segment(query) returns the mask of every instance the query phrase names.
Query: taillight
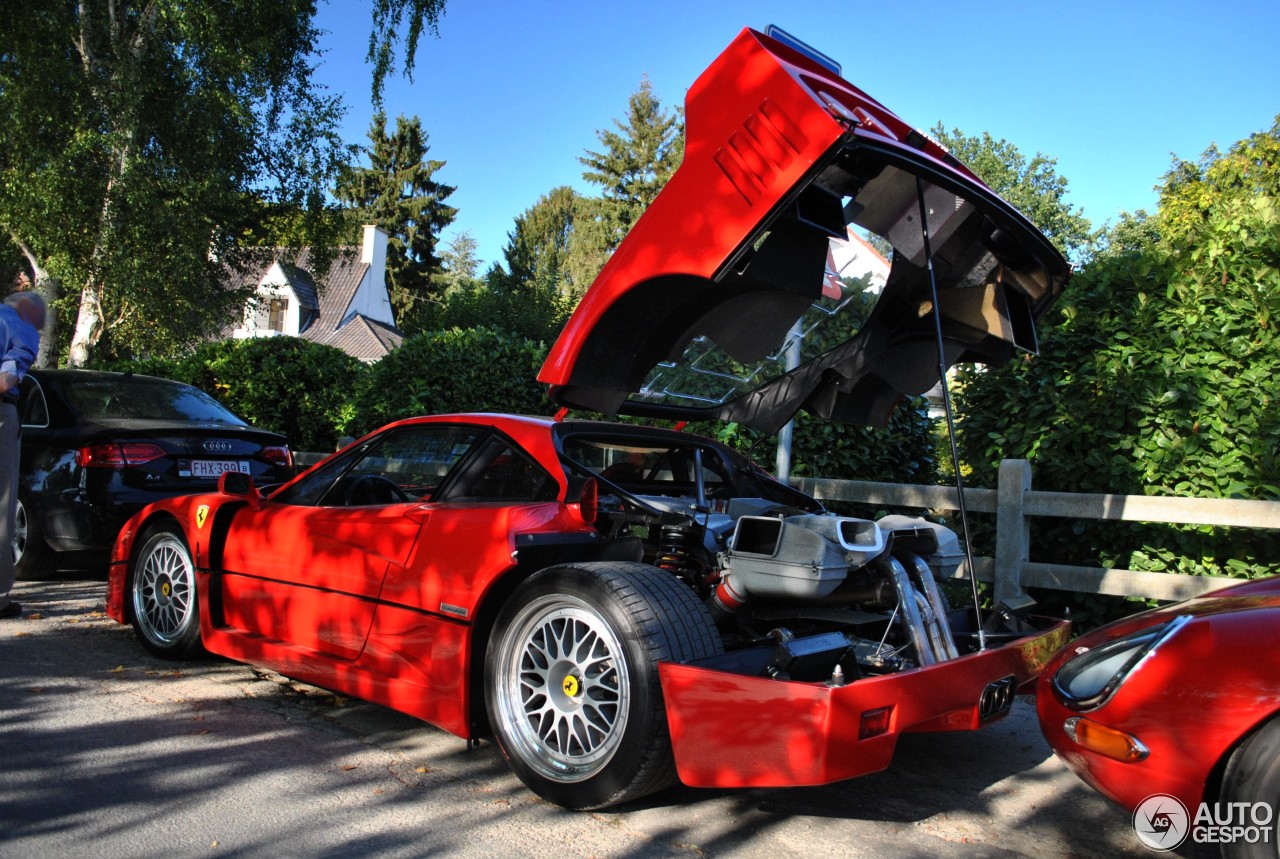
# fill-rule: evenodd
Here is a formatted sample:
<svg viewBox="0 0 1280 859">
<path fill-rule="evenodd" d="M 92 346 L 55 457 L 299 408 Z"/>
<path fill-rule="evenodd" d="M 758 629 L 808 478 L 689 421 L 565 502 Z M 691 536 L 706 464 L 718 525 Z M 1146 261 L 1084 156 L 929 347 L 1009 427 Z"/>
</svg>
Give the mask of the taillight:
<svg viewBox="0 0 1280 859">
<path fill-rule="evenodd" d="M 288 468 L 292 468 L 292 457 L 290 449 L 286 446 L 270 446 L 262 448 L 259 454 L 259 458 L 268 463 Z"/>
<path fill-rule="evenodd" d="M 77 466 L 118 469 L 141 465 L 167 456 L 166 451 L 158 445 L 145 442 L 126 442 L 92 445 L 80 448 L 76 453 Z"/>
</svg>

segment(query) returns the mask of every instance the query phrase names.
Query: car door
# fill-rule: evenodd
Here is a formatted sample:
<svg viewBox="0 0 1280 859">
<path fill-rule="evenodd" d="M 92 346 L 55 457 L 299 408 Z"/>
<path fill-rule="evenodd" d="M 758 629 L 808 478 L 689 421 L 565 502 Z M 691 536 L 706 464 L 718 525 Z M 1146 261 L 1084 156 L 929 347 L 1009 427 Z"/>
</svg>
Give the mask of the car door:
<svg viewBox="0 0 1280 859">
<path fill-rule="evenodd" d="M 230 626 L 337 658 L 352 660 L 361 655 L 388 569 L 405 567 L 429 514 L 431 496 L 450 469 L 484 432 L 475 428 L 421 424 L 395 427 L 304 476 L 255 510 L 244 509 L 232 521 L 226 538 L 219 579 L 223 617 Z"/>
<path fill-rule="evenodd" d="M 513 564 L 513 535 L 522 530 L 535 531 L 559 514 L 557 481 L 513 441 L 495 433 L 476 445 L 476 451 L 468 456 L 429 507 L 429 516 L 408 566 L 391 570 L 382 591 L 382 602 L 388 606 L 401 606 L 465 620 L 470 618 L 475 604 L 494 578 Z"/>
</svg>

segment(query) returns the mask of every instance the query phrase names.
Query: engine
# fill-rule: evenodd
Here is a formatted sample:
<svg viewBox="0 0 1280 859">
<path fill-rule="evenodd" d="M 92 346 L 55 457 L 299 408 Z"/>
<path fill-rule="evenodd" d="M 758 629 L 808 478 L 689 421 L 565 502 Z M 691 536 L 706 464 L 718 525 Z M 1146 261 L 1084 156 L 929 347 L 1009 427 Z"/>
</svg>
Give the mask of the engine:
<svg viewBox="0 0 1280 859">
<path fill-rule="evenodd" d="M 782 509 L 761 499 L 734 499 L 718 509 L 691 515 L 687 499 L 649 497 L 643 500 L 663 514 L 663 521 L 651 521 L 641 528 L 613 526 L 617 533 L 642 534 L 643 559 L 682 578 L 702 596 L 724 638 L 726 649 L 771 647 L 774 653 L 760 672 L 782 679 L 821 680 L 837 683 L 946 661 L 959 655 L 947 601 L 936 580 L 951 576 L 962 558 L 958 536 L 948 528 L 920 519 L 893 515 L 878 521 Z"/>
</svg>

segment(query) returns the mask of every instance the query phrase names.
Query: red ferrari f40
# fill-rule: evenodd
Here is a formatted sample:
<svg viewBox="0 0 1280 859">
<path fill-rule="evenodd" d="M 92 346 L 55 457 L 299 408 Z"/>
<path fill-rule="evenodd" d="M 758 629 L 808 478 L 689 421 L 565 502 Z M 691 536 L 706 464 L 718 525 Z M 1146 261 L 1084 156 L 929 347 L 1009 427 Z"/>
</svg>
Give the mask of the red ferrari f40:
<svg viewBox="0 0 1280 859">
<path fill-rule="evenodd" d="M 874 521 L 833 514 L 721 443 L 681 431 L 629 424 L 488 414 L 413 417 L 378 430 L 266 494 L 241 475 L 226 474 L 218 492 L 164 500 L 132 517 L 114 546 L 107 609 L 156 654 L 177 658 L 204 649 L 411 714 L 464 738 L 493 736 L 518 777 L 540 795 L 570 808 L 600 808 L 680 782 L 697 786 L 814 785 L 883 769 L 903 732 L 973 729 L 1004 714 L 1066 640 L 1067 623 L 951 607 L 937 579 L 951 574 L 959 558 L 955 533 L 919 520 Z M 832 64 L 781 34 L 744 30 L 689 90 L 684 162 L 605 266 L 557 341 L 540 374 L 560 407 L 664 419 L 730 421 L 773 434 L 801 410 L 835 421 L 882 424 L 902 396 L 924 393 L 955 361 L 1000 361 L 1035 345 L 1034 322 L 1062 290 L 1070 270 L 1049 241 L 954 158 L 841 77 Z M 876 236 L 894 250 L 886 278 L 874 284 L 840 276 L 849 246 Z"/>
</svg>

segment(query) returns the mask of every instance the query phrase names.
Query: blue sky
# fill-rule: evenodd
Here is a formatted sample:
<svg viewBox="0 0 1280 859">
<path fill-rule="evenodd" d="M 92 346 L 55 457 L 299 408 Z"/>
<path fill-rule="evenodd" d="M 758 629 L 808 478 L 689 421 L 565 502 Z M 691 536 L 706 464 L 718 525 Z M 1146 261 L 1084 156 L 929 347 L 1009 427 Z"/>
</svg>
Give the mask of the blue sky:
<svg viewBox="0 0 1280 859">
<path fill-rule="evenodd" d="M 842 63 L 846 78 L 925 131 L 939 121 L 948 127 L 1009 140 L 1028 158 L 1038 151 L 1057 160 L 1058 172 L 1070 182 L 1067 200 L 1099 226 L 1123 212 L 1155 207 L 1154 187 L 1175 157 L 1194 160 L 1213 142 L 1224 148 L 1254 132 L 1269 129 L 1280 108 L 1280 3 L 1275 0 L 1005 2 L 962 2 L 695 0 L 679 2 L 449 0 L 438 38 L 423 38 L 412 83 L 399 75 L 388 81 L 385 100 L 388 117 L 418 115 L 429 135 L 429 157 L 447 162 L 436 178 L 457 188 L 449 201 L 461 211 L 444 238 L 466 230 L 476 239 L 483 266 L 499 260 L 514 218 L 559 184 L 590 192 L 577 157 L 599 145 L 596 133 L 625 114 L 628 97 L 646 76 L 668 110 L 683 101 L 686 88 L 743 27 L 777 24 Z M 325 55 L 317 75 L 349 105 L 343 132 L 349 143 L 368 143 L 370 71 L 365 63 L 370 17 L 369 0 L 329 0 L 319 5 Z"/>
</svg>

